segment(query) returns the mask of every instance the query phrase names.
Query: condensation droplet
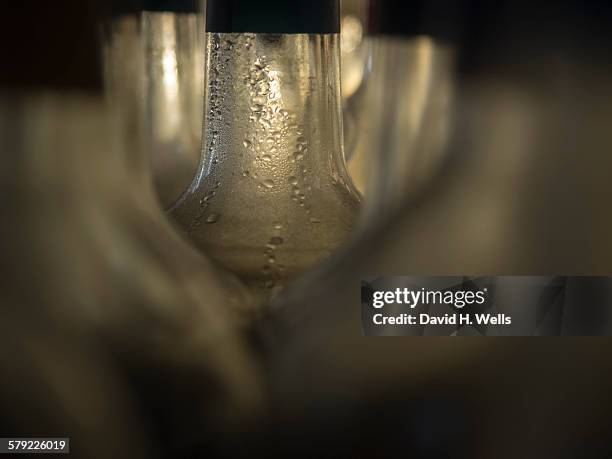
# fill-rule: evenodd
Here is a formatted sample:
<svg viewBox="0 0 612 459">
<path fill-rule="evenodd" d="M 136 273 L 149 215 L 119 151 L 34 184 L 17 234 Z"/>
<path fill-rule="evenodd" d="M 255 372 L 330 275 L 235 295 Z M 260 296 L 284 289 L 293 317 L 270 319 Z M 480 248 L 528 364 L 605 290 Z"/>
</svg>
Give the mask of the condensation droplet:
<svg viewBox="0 0 612 459">
<path fill-rule="evenodd" d="M 288 182 L 292 185 L 296 185 L 298 184 L 298 180 L 295 176 L 291 176 L 290 178 L 289 176 Z"/>
<path fill-rule="evenodd" d="M 272 160 L 271 156 L 266 154 L 267 155 L 263 155 L 262 158 L 265 161 L 270 161 Z"/>
<path fill-rule="evenodd" d="M 211 213 L 207 218 L 206 221 L 208 224 L 212 224 L 217 222 L 220 218 L 220 214 L 215 213 Z"/>
<path fill-rule="evenodd" d="M 284 243 L 284 239 L 280 237 L 273 237 L 272 239 L 271 237 L 270 244 L 272 244 L 274 246 L 278 246 L 283 244 Z"/>
<path fill-rule="evenodd" d="M 268 179 L 263 181 L 263 185 L 267 188 L 273 188 L 274 186 L 274 181 L 270 179 Z"/>
</svg>

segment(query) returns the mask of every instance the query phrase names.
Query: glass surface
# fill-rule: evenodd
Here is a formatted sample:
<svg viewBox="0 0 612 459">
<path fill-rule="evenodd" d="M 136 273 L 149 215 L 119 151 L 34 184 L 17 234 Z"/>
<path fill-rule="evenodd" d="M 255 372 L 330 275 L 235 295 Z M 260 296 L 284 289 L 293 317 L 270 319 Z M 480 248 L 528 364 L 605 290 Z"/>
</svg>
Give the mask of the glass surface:
<svg viewBox="0 0 612 459">
<path fill-rule="evenodd" d="M 250 355 L 239 334 L 238 324 L 233 314 L 249 302 L 245 290 L 237 281 L 222 273 L 178 236 L 159 208 L 153 208 L 141 191 L 141 184 L 133 180 L 127 157 L 131 155 L 117 129 L 117 119 L 99 97 L 50 93 L 34 95 L 4 97 L 0 110 L 2 151 L 11 153 L 3 163 L 2 190 L 12 199 L 2 206 L 2 214 L 12 223 L 2 232 L 3 262 L 12 268 L 3 289 L 4 296 L 43 310 L 75 330 L 99 339 L 103 347 L 140 374 L 158 374 L 178 364 L 190 373 L 189 385 L 196 379 L 211 391 L 202 391 L 196 404 L 216 403 L 216 416 L 234 417 L 245 411 L 236 410 L 236 406 L 249 407 L 258 399 L 258 382 Z M 181 396 L 157 380 L 155 403 L 177 403 Z"/>
<path fill-rule="evenodd" d="M 119 114 L 128 137 L 140 136 L 137 142 L 144 142 L 144 153 L 138 157 L 140 171 L 147 170 L 161 204 L 165 209 L 176 201 L 188 187 L 196 172 L 201 146 L 204 94 L 203 19 L 200 15 L 152 12 L 143 12 L 139 15 L 127 15 L 114 18 L 107 28 L 105 39 L 107 83 L 114 85 L 113 92 L 123 92 L 118 100 L 131 100 L 130 104 L 123 104 Z M 142 150 L 141 146 L 132 147 Z"/>
<path fill-rule="evenodd" d="M 215 34 L 207 37 L 207 99 L 205 115 L 205 139 L 202 158 L 196 179 L 188 191 L 171 211 L 173 217 L 200 248 L 227 269 L 237 274 L 256 288 L 273 289 L 318 263 L 348 239 L 358 215 L 359 200 L 346 171 L 343 153 L 339 65 L 339 39 L 337 35 Z"/>
<path fill-rule="evenodd" d="M 366 197 L 365 208 L 366 226 L 370 220 L 387 215 L 403 203 L 434 175 L 442 162 L 453 105 L 454 69 L 454 53 L 452 48 L 427 37 L 403 38 L 377 36 L 365 38 L 369 49 L 368 76 L 357 94 L 348 102 L 347 111 L 355 124 L 355 134 L 354 147 L 350 153 L 349 170 L 356 187 Z"/>
<path fill-rule="evenodd" d="M 144 50 L 146 91 L 144 101 L 144 113 L 146 125 L 146 133 L 152 158 L 154 184 L 163 206 L 167 208 L 178 199 L 190 184 L 196 172 L 201 146 L 204 94 L 204 33 L 204 23 L 201 15 L 187 14 L 143 12 L 141 22 L 141 39 Z"/>
<path fill-rule="evenodd" d="M 368 69 L 367 65 L 368 53 L 368 47 L 366 46 L 365 33 L 367 18 L 367 2 L 363 0 L 342 0 L 341 5 L 341 71 L 342 96 L 343 108 L 343 126 L 346 157 L 348 162 L 355 147 L 357 135 L 357 127 L 354 117 L 355 110 L 349 109 L 351 98 L 357 94 L 363 82 L 367 77 Z"/>
</svg>

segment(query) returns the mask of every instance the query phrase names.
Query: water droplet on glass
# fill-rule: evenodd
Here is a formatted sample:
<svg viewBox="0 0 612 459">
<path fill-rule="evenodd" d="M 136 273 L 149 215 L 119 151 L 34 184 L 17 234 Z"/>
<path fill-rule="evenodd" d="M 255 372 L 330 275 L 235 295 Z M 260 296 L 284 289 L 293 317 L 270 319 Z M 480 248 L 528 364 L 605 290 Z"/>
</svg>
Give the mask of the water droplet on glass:
<svg viewBox="0 0 612 459">
<path fill-rule="evenodd" d="M 250 174 L 248 170 L 244 170 L 246 171 L 243 171 L 242 175 L 244 176 L 242 177 L 248 177 Z"/>
<path fill-rule="evenodd" d="M 294 176 L 290 176 L 288 180 L 291 185 L 297 185 L 298 183 L 298 179 Z"/>
<path fill-rule="evenodd" d="M 262 158 L 265 161 L 271 161 L 272 157 L 271 159 L 271 156 L 266 154 L 267 155 L 263 155 Z"/>
<path fill-rule="evenodd" d="M 212 213 L 207 217 L 206 222 L 210 224 L 216 223 L 220 218 L 220 215 L 216 213 Z"/>
<path fill-rule="evenodd" d="M 273 188 L 274 186 L 274 181 L 269 179 L 268 179 L 264 181 L 263 184 L 266 188 Z"/>
<path fill-rule="evenodd" d="M 311 217 L 310 220 L 311 223 L 317 224 L 321 223 L 321 220 L 315 217 Z"/>
</svg>

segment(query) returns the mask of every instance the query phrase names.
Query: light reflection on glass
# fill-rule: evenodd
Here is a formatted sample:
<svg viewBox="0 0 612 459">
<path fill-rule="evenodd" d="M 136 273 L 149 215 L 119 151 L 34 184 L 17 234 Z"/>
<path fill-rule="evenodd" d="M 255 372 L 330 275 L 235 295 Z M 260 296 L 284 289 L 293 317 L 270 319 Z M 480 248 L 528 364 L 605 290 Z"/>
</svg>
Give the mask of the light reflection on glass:
<svg viewBox="0 0 612 459">
<path fill-rule="evenodd" d="M 426 36 L 409 38 L 371 37 L 365 40 L 369 50 L 372 70 L 359 93 L 348 102 L 345 117 L 353 120 L 354 146 L 349 153 L 349 171 L 356 187 L 366 198 L 366 219 L 373 219 L 373 214 L 386 215 L 415 193 L 439 168 L 448 135 L 454 82 L 454 52 L 451 47 Z"/>
<path fill-rule="evenodd" d="M 202 37 L 203 20 L 201 15 L 168 13 L 144 12 L 141 17 L 141 38 L 145 61 L 145 84 L 144 107 L 145 133 L 152 162 L 154 182 L 160 199 L 164 207 L 170 206 L 189 185 L 195 173 L 200 154 L 203 111 L 204 85 L 204 45 Z"/>
</svg>

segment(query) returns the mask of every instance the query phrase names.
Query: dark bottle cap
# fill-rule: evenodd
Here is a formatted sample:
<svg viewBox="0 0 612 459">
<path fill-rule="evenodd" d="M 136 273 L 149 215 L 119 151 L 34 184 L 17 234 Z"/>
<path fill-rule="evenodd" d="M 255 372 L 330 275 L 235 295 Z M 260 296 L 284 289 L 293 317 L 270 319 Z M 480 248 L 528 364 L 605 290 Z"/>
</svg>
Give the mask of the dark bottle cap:
<svg viewBox="0 0 612 459">
<path fill-rule="evenodd" d="M 160 12 L 189 13 L 197 13 L 201 12 L 201 4 L 200 0 L 114 0 L 112 4 L 113 14 L 117 15 L 139 13 L 143 11 Z"/>
<path fill-rule="evenodd" d="M 207 0 L 206 31 L 216 33 L 242 33 L 311 34 L 321 34 L 340 33 L 340 11 L 339 0 Z"/>
<path fill-rule="evenodd" d="M 99 27 L 104 18 L 104 5 L 102 0 L 55 0 L 51 2 L 42 2 L 38 0 L 20 0 L 3 6 L 3 25 L 0 29 L 0 39 L 7 48 L 0 73 L 0 88 L 15 90 L 80 90 L 101 92 L 103 87 Z"/>
<path fill-rule="evenodd" d="M 447 40 L 457 40 L 461 34 L 464 24 L 465 0 L 370 0 L 368 31 L 370 35 L 412 36 L 424 35 Z"/>
</svg>

